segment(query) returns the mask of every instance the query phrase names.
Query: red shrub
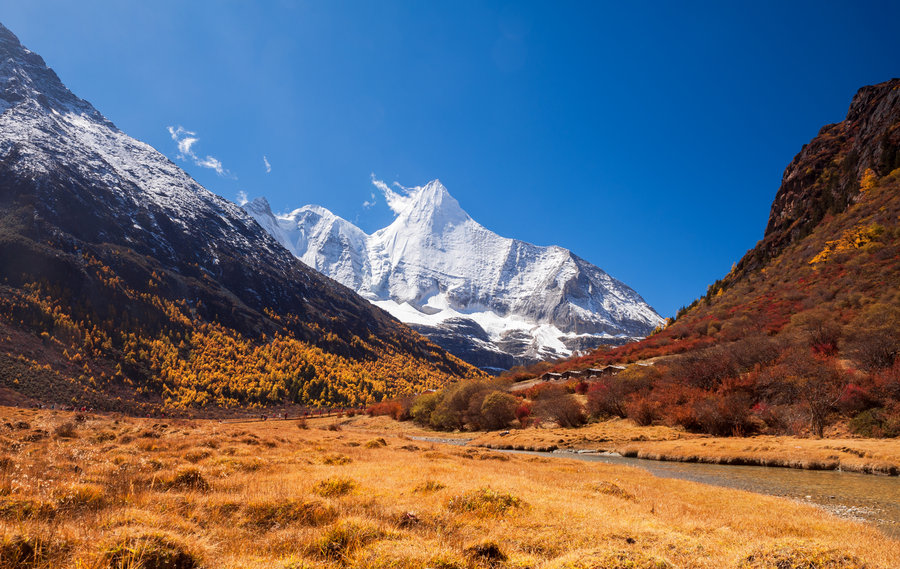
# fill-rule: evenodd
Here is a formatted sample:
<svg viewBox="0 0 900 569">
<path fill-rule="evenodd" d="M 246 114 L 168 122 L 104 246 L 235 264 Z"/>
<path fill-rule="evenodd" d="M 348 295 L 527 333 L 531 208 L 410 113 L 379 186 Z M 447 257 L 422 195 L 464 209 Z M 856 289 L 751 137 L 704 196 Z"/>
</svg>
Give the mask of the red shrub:
<svg viewBox="0 0 900 569">
<path fill-rule="evenodd" d="M 665 408 L 665 421 L 668 426 L 679 426 L 689 431 L 702 431 L 702 426 L 697 417 L 694 407 L 694 402 L 671 406 Z"/>
<path fill-rule="evenodd" d="M 402 421 L 410 418 L 410 401 L 403 399 L 395 399 L 377 403 L 372 405 L 366 409 L 366 413 L 370 416 L 389 416 L 395 420 Z"/>
<path fill-rule="evenodd" d="M 587 392 L 587 410 L 590 415 L 596 417 L 605 417 L 614 416 L 623 418 L 627 417 L 626 402 L 631 394 L 640 391 L 648 391 L 654 380 L 658 378 L 657 370 L 640 371 L 636 372 L 630 370 L 613 377 L 603 377 L 590 385 Z"/>
<path fill-rule="evenodd" d="M 854 383 L 848 383 L 844 388 L 837 402 L 837 406 L 842 413 L 849 415 L 854 415 L 864 410 L 877 406 L 877 400 L 868 389 Z"/>
<path fill-rule="evenodd" d="M 758 421 L 762 421 L 766 428 L 767 432 L 774 433 L 792 435 L 799 435 L 803 434 L 807 421 L 806 413 L 797 405 L 771 405 L 764 403 L 759 403 L 751 408 L 752 413 Z"/>
<path fill-rule="evenodd" d="M 526 426 L 530 422 L 530 418 L 532 413 L 532 406 L 530 402 L 523 400 L 518 406 L 515 411 L 515 416 L 520 422 L 522 426 Z"/>
<path fill-rule="evenodd" d="M 615 416 L 623 418 L 627 416 L 625 409 L 625 401 L 627 394 L 622 388 L 624 382 L 612 382 L 608 379 L 604 379 L 595 383 L 588 389 L 587 396 L 587 410 L 590 415 L 596 417 L 604 417 Z"/>
<path fill-rule="evenodd" d="M 892 367 L 880 371 L 874 375 L 873 380 L 874 385 L 873 390 L 878 394 L 880 398 L 886 402 L 900 402 L 900 358 L 897 358 Z"/>
<path fill-rule="evenodd" d="M 557 384 L 547 383 L 542 383 L 529 388 L 525 393 L 525 397 L 533 401 L 558 397 L 569 393 L 565 386 Z"/>
<path fill-rule="evenodd" d="M 743 436 L 751 433 L 756 429 L 751 418 L 749 399 L 745 394 L 735 393 L 730 395 L 715 394 L 695 403 L 694 408 L 696 419 L 704 432 L 717 436 Z"/>
<path fill-rule="evenodd" d="M 815 354 L 831 357 L 837 355 L 838 347 L 836 342 L 832 341 L 833 342 L 828 342 L 817 344 L 812 345 L 812 349 Z"/>
<path fill-rule="evenodd" d="M 692 387 L 672 381 L 666 381 L 657 384 L 653 390 L 651 397 L 658 407 L 660 418 L 667 424 L 671 426 L 680 426 L 688 430 L 697 431 L 702 430 L 694 411 L 695 402 L 707 396 L 708 392 L 702 389 Z"/>
<path fill-rule="evenodd" d="M 720 346 L 716 346 L 705 350 L 693 351 L 674 359 L 669 367 L 672 376 L 689 385 L 705 389 L 714 389 L 723 379 L 734 376 L 737 371 L 737 366 L 733 359 L 732 354 Z"/>
<path fill-rule="evenodd" d="M 757 373 L 749 373 L 738 376 L 725 379 L 720 386 L 718 392 L 724 395 L 731 395 L 742 394 L 753 400 L 757 400 Z"/>
<path fill-rule="evenodd" d="M 661 418 L 661 410 L 658 402 L 650 399 L 646 394 L 632 394 L 625 403 L 625 410 L 628 418 L 634 421 L 637 425 L 646 426 L 653 424 L 653 422 Z"/>
<path fill-rule="evenodd" d="M 560 427 L 567 428 L 576 427 L 582 425 L 586 422 L 586 418 L 583 407 L 574 395 L 567 394 L 557 396 L 548 398 L 543 398 L 535 403 L 535 414 L 542 420 L 550 420 L 556 422 Z"/>
</svg>

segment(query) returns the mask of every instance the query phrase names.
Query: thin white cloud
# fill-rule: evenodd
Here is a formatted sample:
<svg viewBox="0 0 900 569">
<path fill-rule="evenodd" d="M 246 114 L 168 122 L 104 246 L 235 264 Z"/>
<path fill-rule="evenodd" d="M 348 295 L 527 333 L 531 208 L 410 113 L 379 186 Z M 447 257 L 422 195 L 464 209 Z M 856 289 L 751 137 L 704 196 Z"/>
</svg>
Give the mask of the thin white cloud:
<svg viewBox="0 0 900 569">
<path fill-rule="evenodd" d="M 175 141 L 177 145 L 179 153 L 179 158 L 184 159 L 188 157 L 196 159 L 195 154 L 191 151 L 191 146 L 199 140 L 196 136 L 196 133 L 185 129 L 181 126 L 175 127 L 169 126 L 167 129 L 173 141 Z"/>
<path fill-rule="evenodd" d="M 393 191 L 383 181 L 376 179 L 374 173 L 370 174 L 372 184 L 383 192 L 388 192 Z"/>
<path fill-rule="evenodd" d="M 242 190 L 239 190 L 237 196 L 237 204 L 240 206 L 244 206 L 250 201 L 246 192 Z"/>
<path fill-rule="evenodd" d="M 178 145 L 179 151 L 182 155 L 193 156 L 193 152 L 191 150 L 191 146 L 199 140 L 196 138 L 192 138 L 188 137 L 178 141 Z"/>
<path fill-rule="evenodd" d="M 372 184 L 382 192 L 384 196 L 388 206 L 394 213 L 398 215 L 406 209 L 412 198 L 408 195 L 404 195 L 393 191 L 389 186 L 382 181 L 375 178 L 374 172 L 371 176 Z M 409 191 L 396 183 L 394 184 L 404 191 Z"/>
<path fill-rule="evenodd" d="M 226 173 L 222 165 L 221 161 L 211 156 L 207 155 L 204 159 L 198 159 L 195 163 L 199 166 L 215 170 L 218 175 L 222 176 Z"/>
<path fill-rule="evenodd" d="M 362 203 L 362 207 L 365 209 L 369 209 L 374 206 L 377 202 L 376 201 L 376 196 L 374 192 L 372 192 L 371 195 L 370 200 L 367 200 Z"/>
<path fill-rule="evenodd" d="M 175 141 L 179 152 L 178 158 L 185 161 L 192 161 L 195 165 L 214 170 L 218 175 L 224 176 L 230 173 L 224 169 L 221 161 L 212 156 L 208 155 L 204 158 L 199 158 L 192 148 L 199 141 L 196 132 L 190 131 L 179 125 L 178 127 L 168 126 L 167 129 L 173 141 Z"/>
<path fill-rule="evenodd" d="M 266 172 L 266 173 L 270 173 L 271 171 L 271 165 L 266 156 L 264 154 L 263 159 L 264 164 Z"/>
</svg>

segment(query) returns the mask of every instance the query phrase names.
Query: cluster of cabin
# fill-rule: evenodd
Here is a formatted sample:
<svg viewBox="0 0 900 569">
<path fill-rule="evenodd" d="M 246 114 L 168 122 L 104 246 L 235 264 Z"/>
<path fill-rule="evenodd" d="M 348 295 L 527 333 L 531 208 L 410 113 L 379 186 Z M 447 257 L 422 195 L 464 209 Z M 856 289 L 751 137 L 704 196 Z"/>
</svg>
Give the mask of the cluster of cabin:
<svg viewBox="0 0 900 569">
<path fill-rule="evenodd" d="M 610 376 L 615 375 L 626 368 L 624 366 L 608 365 L 601 368 L 593 368 L 582 370 L 570 370 L 559 373 L 553 372 L 549 372 L 544 374 L 540 377 L 541 381 L 566 381 L 574 379 L 583 380 L 595 380 L 605 376 Z"/>
</svg>

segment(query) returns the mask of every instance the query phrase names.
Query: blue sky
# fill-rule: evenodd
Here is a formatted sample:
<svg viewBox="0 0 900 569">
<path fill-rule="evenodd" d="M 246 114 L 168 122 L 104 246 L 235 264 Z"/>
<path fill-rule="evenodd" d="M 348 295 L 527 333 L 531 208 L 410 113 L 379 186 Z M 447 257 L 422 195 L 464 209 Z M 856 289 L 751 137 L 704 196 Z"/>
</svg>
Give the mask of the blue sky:
<svg viewBox="0 0 900 569">
<path fill-rule="evenodd" d="M 149 143 L 177 162 L 209 189 L 227 198 L 266 196 L 277 212 L 315 202 L 371 231 L 388 224 L 392 216 L 370 176 L 412 187 L 438 177 L 474 218 L 497 233 L 543 245 L 563 245 L 633 287 L 665 317 L 698 296 L 762 237 L 771 203 L 787 163 L 825 124 L 842 120 L 856 88 L 900 76 L 900 8 L 893 2 L 417 2 L 226 2 L 29 1 L 0 3 L 0 20 L 49 63 L 76 94 L 88 100 L 127 133 Z M 167 127 L 183 129 L 178 139 L 195 138 L 187 153 L 180 152 Z"/>
</svg>

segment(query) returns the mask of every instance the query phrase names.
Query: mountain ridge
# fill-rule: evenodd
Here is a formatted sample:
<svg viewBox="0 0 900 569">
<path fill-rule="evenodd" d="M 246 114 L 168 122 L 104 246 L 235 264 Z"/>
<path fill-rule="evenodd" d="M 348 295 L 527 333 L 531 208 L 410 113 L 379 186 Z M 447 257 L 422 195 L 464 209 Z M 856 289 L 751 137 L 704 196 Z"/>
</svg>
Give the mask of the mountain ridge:
<svg viewBox="0 0 900 569">
<path fill-rule="evenodd" d="M 319 206 L 305 206 L 284 214 L 273 214 L 266 201 L 244 202 L 243 207 L 282 244 L 305 263 L 344 284 L 461 357 L 480 366 L 510 367 L 514 364 L 562 356 L 606 342 L 620 342 L 647 334 L 664 321 L 634 290 L 561 246 L 543 247 L 497 235 L 470 217 L 439 180 L 398 192 L 374 179 L 396 217 L 390 224 L 368 235 L 350 222 Z"/>
<path fill-rule="evenodd" d="M 879 84 L 861 87 L 853 96 L 845 119 L 840 122 L 823 126 L 815 138 L 803 146 L 785 169 L 780 186 L 773 200 L 763 239 L 738 262 L 735 277 L 760 267 L 794 241 L 807 235 L 827 215 L 833 215 L 845 211 L 859 195 L 859 181 L 868 169 L 883 177 L 900 166 L 900 131 L 896 126 L 900 120 L 900 79 L 895 78 Z"/>
</svg>

